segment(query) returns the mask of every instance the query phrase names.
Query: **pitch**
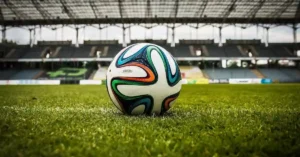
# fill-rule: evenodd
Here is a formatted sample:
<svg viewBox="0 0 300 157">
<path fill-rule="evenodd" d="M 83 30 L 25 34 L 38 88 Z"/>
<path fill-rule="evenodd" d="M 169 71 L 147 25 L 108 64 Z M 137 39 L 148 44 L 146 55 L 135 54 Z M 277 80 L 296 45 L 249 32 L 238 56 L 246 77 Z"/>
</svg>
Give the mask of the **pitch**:
<svg viewBox="0 0 300 157">
<path fill-rule="evenodd" d="M 160 117 L 138 116 L 126 116 L 122 114 L 114 107 L 107 94 L 105 86 L 78 86 L 74 85 L 48 86 L 0 86 L 0 156 L 126 156 L 300 156 L 300 99 L 299 95 L 300 85 L 296 84 L 288 85 L 277 84 L 275 85 L 184 85 L 175 106 L 165 115 Z"/>
</svg>

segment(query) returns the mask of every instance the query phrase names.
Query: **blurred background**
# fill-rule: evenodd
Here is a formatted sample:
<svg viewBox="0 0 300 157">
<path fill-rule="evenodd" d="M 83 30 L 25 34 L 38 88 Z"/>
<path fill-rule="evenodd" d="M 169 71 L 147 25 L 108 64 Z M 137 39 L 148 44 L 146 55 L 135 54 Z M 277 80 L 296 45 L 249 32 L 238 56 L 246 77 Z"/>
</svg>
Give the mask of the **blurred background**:
<svg viewBox="0 0 300 157">
<path fill-rule="evenodd" d="M 245 0 L 181 0 L 147 0 L 143 1 L 135 0 L 106 0 L 102 1 L 92 0 L 3 0 L 0 4 L 1 41 L 0 48 L 0 84 L 104 84 L 107 67 L 119 51 L 130 44 L 148 42 L 162 46 L 172 54 L 180 66 L 184 84 L 233 83 L 275 83 L 300 82 L 300 43 L 296 40 L 300 38 L 299 26 L 300 18 L 300 0 L 255 0 L 251 1 Z"/>
</svg>

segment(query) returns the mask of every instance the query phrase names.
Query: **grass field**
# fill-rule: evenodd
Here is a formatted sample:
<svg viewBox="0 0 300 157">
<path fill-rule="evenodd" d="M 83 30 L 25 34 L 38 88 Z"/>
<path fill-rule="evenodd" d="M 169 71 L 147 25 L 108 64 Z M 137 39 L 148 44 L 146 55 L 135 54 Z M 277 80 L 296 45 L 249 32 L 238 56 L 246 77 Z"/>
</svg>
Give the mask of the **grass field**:
<svg viewBox="0 0 300 157">
<path fill-rule="evenodd" d="M 169 113 L 162 117 L 128 116 L 120 114 L 111 102 L 106 92 L 105 86 L 69 86 L 65 85 L 59 86 L 0 86 L 0 156 L 6 157 L 17 156 L 101 156 L 118 156 L 122 157 L 131 156 L 230 156 L 300 156 L 300 85 L 184 85 L 177 102 Z"/>
</svg>

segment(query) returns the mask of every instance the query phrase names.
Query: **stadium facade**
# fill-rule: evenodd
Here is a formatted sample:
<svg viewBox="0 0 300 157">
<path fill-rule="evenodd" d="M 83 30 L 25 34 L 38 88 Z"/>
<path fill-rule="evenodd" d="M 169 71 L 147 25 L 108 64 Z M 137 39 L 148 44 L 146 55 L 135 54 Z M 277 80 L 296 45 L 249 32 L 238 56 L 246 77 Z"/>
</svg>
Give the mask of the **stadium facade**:
<svg viewBox="0 0 300 157">
<path fill-rule="evenodd" d="M 69 0 L 51 1 L 25 0 L 27 1 L 5 0 L 0 2 L 0 22 L 2 30 L 2 42 L 0 46 L 0 80 L 0 84 L 56 84 L 65 83 L 100 84 L 104 81 L 107 67 L 117 52 L 127 45 L 125 41 L 127 30 L 134 25 L 138 25 L 149 28 L 162 24 L 171 30 L 171 44 L 164 40 L 154 40 L 150 39 L 140 40 L 130 40 L 130 44 L 144 42 L 154 43 L 167 49 L 175 58 L 181 66 L 181 70 L 184 83 L 259 83 L 282 82 L 300 82 L 300 45 L 297 41 L 296 35 L 300 18 L 300 1 L 296 0 L 276 1 L 278 0 L 267 1 L 263 0 L 251 1 L 238 0 L 212 1 L 205 0 L 201 1 L 160 1 L 156 0 L 138 1 L 113 0 L 105 1 L 73 1 Z M 104 40 L 86 41 L 82 44 L 78 44 L 78 32 L 82 25 L 92 25 L 98 25 L 99 29 L 111 26 L 119 26 L 123 31 L 123 43 L 121 44 L 114 40 Z M 211 25 L 219 29 L 219 44 L 211 40 L 180 40 L 175 46 L 175 29 L 182 25 L 187 25 L 199 30 L 202 25 Z M 238 25 L 244 28 L 254 25 L 266 29 L 264 44 L 259 40 L 228 40 L 224 43 L 221 42 L 222 36 L 222 29 L 229 25 Z M 60 25 L 72 27 L 76 30 L 76 43 L 72 45 L 72 41 L 39 41 L 35 44 L 35 34 L 37 27 Z M 293 29 L 293 43 L 269 43 L 269 30 L 278 25 L 287 25 Z M 13 27 L 24 27 L 30 32 L 30 45 L 18 45 L 11 41 L 6 41 L 6 31 Z"/>
</svg>

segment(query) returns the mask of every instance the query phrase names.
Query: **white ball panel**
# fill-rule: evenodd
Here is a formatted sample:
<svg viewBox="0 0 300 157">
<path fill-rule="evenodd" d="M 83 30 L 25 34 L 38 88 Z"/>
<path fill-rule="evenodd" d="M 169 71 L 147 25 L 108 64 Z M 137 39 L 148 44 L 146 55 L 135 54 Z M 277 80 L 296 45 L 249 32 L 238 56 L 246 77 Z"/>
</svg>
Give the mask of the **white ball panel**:
<svg viewBox="0 0 300 157">
<path fill-rule="evenodd" d="M 147 73 L 142 68 L 135 66 L 128 66 L 124 67 L 116 68 L 111 68 L 111 71 L 108 71 L 108 75 L 116 77 L 146 77 L 147 75 Z"/>
<path fill-rule="evenodd" d="M 147 45 L 149 44 L 146 43 L 139 43 L 141 44 L 137 44 L 132 47 L 124 54 L 124 58 L 127 58 L 131 56 L 137 52 L 142 48 Z"/>
<path fill-rule="evenodd" d="M 172 57 L 168 51 L 162 47 L 159 46 L 162 51 L 163 51 L 167 58 L 167 59 L 169 62 L 172 75 L 174 75 L 176 72 L 176 65 Z"/>
<path fill-rule="evenodd" d="M 149 90 L 150 90 L 149 86 L 133 85 L 120 85 L 117 87 L 120 92 L 124 95 L 131 97 L 136 96 L 149 94 Z"/>
</svg>

